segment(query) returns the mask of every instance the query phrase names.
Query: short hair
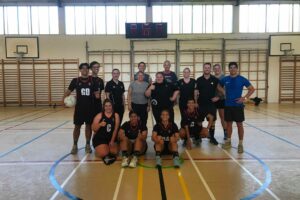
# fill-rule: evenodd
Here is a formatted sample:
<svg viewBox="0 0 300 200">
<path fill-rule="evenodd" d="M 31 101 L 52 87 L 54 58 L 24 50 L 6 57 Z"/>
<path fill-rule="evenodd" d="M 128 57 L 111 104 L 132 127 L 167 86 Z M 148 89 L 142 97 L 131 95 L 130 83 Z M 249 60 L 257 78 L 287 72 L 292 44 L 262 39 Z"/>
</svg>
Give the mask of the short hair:
<svg viewBox="0 0 300 200">
<path fill-rule="evenodd" d="M 164 76 L 163 72 L 158 72 L 154 75 L 156 76 L 160 74 L 161 75 L 164 77 Z"/>
<path fill-rule="evenodd" d="M 82 69 L 83 67 L 87 67 L 88 70 L 90 67 L 91 66 L 87 63 L 82 63 L 79 65 L 79 69 Z"/>
<path fill-rule="evenodd" d="M 209 65 L 211 68 L 211 63 L 207 62 L 203 64 L 203 68 L 205 65 Z"/>
<path fill-rule="evenodd" d="M 95 65 L 99 65 L 100 67 L 100 63 L 99 63 L 96 61 L 92 61 L 90 64 L 90 68 L 91 68 Z"/>
<path fill-rule="evenodd" d="M 238 67 L 238 66 L 237 62 L 231 62 L 228 64 L 228 68 L 229 68 L 234 65 L 235 65 L 237 69 Z"/>
<path fill-rule="evenodd" d="M 112 71 L 113 74 L 114 71 L 118 71 L 120 74 L 120 70 L 116 68 L 115 67 Z"/>
<path fill-rule="evenodd" d="M 139 71 L 138 70 L 137 75 L 140 74 L 144 75 L 145 73 L 141 71 Z"/>
<path fill-rule="evenodd" d="M 129 117 L 134 114 L 136 114 L 138 116 L 137 112 L 136 112 L 132 110 L 129 112 Z"/>
<path fill-rule="evenodd" d="M 170 66 L 171 66 L 171 62 L 169 60 L 165 60 L 163 64 L 164 66 L 167 62 L 169 65 Z"/>
<path fill-rule="evenodd" d="M 144 62 L 139 62 L 138 64 L 138 68 L 141 64 L 145 64 L 144 65 L 146 69 L 146 63 Z"/>
<path fill-rule="evenodd" d="M 213 67 L 214 68 L 218 66 L 221 68 L 221 65 L 217 63 L 218 64 L 214 64 Z"/>
<path fill-rule="evenodd" d="M 190 101 L 196 102 L 195 101 L 195 99 L 193 98 L 188 98 L 187 102 Z"/>
<path fill-rule="evenodd" d="M 186 67 L 186 69 L 185 67 L 183 71 L 188 70 L 190 72 L 191 72 L 190 68 Z"/>
</svg>

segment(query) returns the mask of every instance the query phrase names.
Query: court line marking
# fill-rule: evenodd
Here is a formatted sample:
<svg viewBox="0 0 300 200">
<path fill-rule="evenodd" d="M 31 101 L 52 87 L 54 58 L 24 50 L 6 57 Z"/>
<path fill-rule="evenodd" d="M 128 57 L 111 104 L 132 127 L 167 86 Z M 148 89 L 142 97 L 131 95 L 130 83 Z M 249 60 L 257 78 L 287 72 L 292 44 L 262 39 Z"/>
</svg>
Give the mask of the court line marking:
<svg viewBox="0 0 300 200">
<path fill-rule="evenodd" d="M 161 196 L 162 200 L 167 200 L 166 191 L 164 181 L 162 170 L 161 166 L 157 166 L 157 168 L 159 179 L 161 194 Z"/>
<path fill-rule="evenodd" d="M 138 181 L 138 187 L 137 196 L 137 200 L 142 200 L 143 196 L 143 182 L 144 168 L 140 166 L 139 166 Z M 144 160 L 144 158 L 139 159 L 143 162 Z"/>
<path fill-rule="evenodd" d="M 258 183 L 261 187 L 253 193 L 241 199 L 244 200 L 250 200 L 255 198 L 262 194 L 265 190 L 274 198 L 274 199 L 279 200 L 281 199 L 269 189 L 268 188 L 268 187 L 272 181 L 271 174 L 271 172 L 268 167 L 264 162 L 254 155 L 250 153 L 245 151 L 245 153 L 250 155 L 258 161 L 263 167 L 266 174 L 265 182 L 263 183 L 256 177 L 244 166 L 239 162 L 229 153 L 221 147 L 217 146 L 228 156 L 241 168 L 254 180 Z"/>
<path fill-rule="evenodd" d="M 183 177 L 182 173 L 180 169 L 176 169 L 177 174 L 181 187 L 185 197 L 185 200 L 191 200 L 191 197 L 188 190 L 187 185 Z"/>
<path fill-rule="evenodd" d="M 56 161 L 52 166 L 49 173 L 49 177 L 51 184 L 55 187 L 56 191 L 50 198 L 49 200 L 54 200 L 57 196 L 60 192 L 61 193 L 70 199 L 74 200 L 81 199 L 68 192 L 63 189 L 64 187 L 76 172 L 79 168 L 81 164 L 85 161 L 88 155 L 87 153 L 84 157 L 83 157 L 81 161 L 72 171 L 60 186 L 55 177 L 55 172 L 56 168 L 60 163 L 63 160 L 70 155 L 72 154 L 68 153 Z M 83 147 L 78 150 L 80 150 L 84 149 Z"/>
<path fill-rule="evenodd" d="M 66 121 L 61 124 L 41 134 L 26 142 L 22 144 L 18 145 L 18 146 L 3 153 L 0 153 L 0 158 L 2 158 L 7 155 L 16 151 L 27 145 L 44 136 L 48 134 L 53 131 L 69 122 L 70 121 Z"/>
<path fill-rule="evenodd" d="M 27 115 L 27 114 L 41 111 L 48 109 L 49 108 L 44 108 L 42 109 L 30 110 L 30 112 L 26 111 L 28 112 L 23 111 L 25 112 L 21 114 L 18 114 L 5 118 L 0 119 L 0 123 L 4 122 L 5 123 L 4 121 L 11 119 L 16 118 Z M 12 122 L 14 121 L 10 121 L 8 122 Z M 22 119 L 25 117 L 20 118 Z"/>
<path fill-rule="evenodd" d="M 189 158 L 191 162 L 199 177 L 207 191 L 209 195 L 212 200 L 216 200 L 216 199 L 210 188 L 207 183 L 202 174 L 195 163 L 195 162 L 187 150 L 185 148 L 185 151 Z"/>
<path fill-rule="evenodd" d="M 120 173 L 117 184 L 116 188 L 114 192 L 113 200 L 116 200 L 118 196 L 122 180 L 124 172 L 124 168 L 122 168 L 120 172 Z"/>
<path fill-rule="evenodd" d="M 291 145 L 295 147 L 300 148 L 300 145 L 294 143 L 289 141 L 289 140 L 286 139 L 275 135 L 262 129 L 255 126 L 246 122 L 243 122 L 246 124 L 251 127 L 260 131 L 266 134 L 278 139 Z"/>
</svg>

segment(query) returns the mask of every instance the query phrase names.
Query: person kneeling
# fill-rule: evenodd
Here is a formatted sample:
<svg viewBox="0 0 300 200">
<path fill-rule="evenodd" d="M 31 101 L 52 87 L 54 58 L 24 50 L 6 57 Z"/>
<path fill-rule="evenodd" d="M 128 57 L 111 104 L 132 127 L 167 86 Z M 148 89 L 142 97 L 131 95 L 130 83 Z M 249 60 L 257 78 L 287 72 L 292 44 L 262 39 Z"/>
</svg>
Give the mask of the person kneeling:
<svg viewBox="0 0 300 200">
<path fill-rule="evenodd" d="M 195 100 L 193 99 L 189 99 L 187 103 L 187 108 L 183 113 L 183 117 L 181 121 L 180 138 L 184 140 L 184 145 L 186 145 L 187 149 L 191 149 L 192 147 L 191 138 L 193 138 L 196 145 L 199 145 L 202 141 L 201 137 L 202 138 L 204 138 L 208 136 L 209 129 L 211 125 L 213 122 L 213 116 L 209 114 L 205 117 L 204 114 L 199 113 L 198 110 L 195 105 Z M 205 118 L 209 119 L 208 120 L 208 124 L 206 128 L 202 126 L 202 124 Z"/>
<path fill-rule="evenodd" d="M 166 154 L 173 154 L 173 159 L 174 167 L 178 168 L 179 166 L 180 168 L 180 161 L 178 153 L 178 147 L 177 143 L 179 139 L 178 127 L 177 126 L 174 122 L 170 121 L 170 115 L 168 110 L 163 110 L 161 113 L 160 118 L 160 122 L 155 125 L 153 129 L 152 138 L 152 142 L 153 140 L 155 144 L 154 148 L 156 152 L 156 163 L 157 167 L 161 167 L 162 165 L 161 155 Z"/>
<path fill-rule="evenodd" d="M 113 111 L 113 107 L 112 102 L 108 99 L 106 99 L 103 104 L 103 111 L 95 116 L 94 120 L 93 121 L 92 128 L 94 132 L 93 141 L 93 145 L 96 152 L 96 155 L 103 159 L 103 161 L 106 165 L 110 165 L 111 164 L 116 160 L 116 156 L 118 152 L 118 147 L 116 143 L 115 143 L 119 126 L 119 115 Z"/>
<path fill-rule="evenodd" d="M 140 122 L 139 119 L 138 115 L 134 111 L 130 111 L 129 114 L 130 121 L 125 122 L 121 127 L 119 131 L 120 146 L 122 153 L 122 161 L 121 166 L 124 167 L 128 167 L 135 168 L 137 165 L 137 163 L 139 155 L 142 155 L 146 153 L 147 149 L 147 145 L 146 141 L 147 137 L 147 127 L 143 124 L 145 123 Z M 131 154 L 133 154 L 132 159 L 129 158 Z"/>
</svg>

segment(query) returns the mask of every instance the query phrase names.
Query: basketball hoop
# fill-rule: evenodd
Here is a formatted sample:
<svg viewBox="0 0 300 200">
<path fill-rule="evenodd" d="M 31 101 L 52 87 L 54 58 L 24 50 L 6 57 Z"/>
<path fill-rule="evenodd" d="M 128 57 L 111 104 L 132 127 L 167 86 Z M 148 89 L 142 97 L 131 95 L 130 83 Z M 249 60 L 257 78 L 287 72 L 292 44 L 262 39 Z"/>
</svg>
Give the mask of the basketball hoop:
<svg viewBox="0 0 300 200">
<path fill-rule="evenodd" d="M 285 49 L 281 51 L 284 53 L 284 56 L 292 56 L 294 51 L 294 49 Z"/>
<path fill-rule="evenodd" d="M 16 56 L 16 60 L 21 61 L 23 59 L 24 55 L 28 54 L 25 52 L 14 52 Z"/>
</svg>

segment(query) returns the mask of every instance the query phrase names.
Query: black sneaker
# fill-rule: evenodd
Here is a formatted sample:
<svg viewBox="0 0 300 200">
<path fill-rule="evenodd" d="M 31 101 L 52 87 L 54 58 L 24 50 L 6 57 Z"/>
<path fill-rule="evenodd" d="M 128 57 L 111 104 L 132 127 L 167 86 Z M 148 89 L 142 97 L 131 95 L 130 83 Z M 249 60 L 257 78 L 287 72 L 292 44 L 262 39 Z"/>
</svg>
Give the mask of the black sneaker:
<svg viewBox="0 0 300 200">
<path fill-rule="evenodd" d="M 116 157 L 114 156 L 106 156 L 103 160 L 104 164 L 109 165 L 113 164 L 116 160 Z"/>
<path fill-rule="evenodd" d="M 210 138 L 210 143 L 215 144 L 213 145 L 218 145 L 218 141 L 213 137 Z"/>
</svg>

